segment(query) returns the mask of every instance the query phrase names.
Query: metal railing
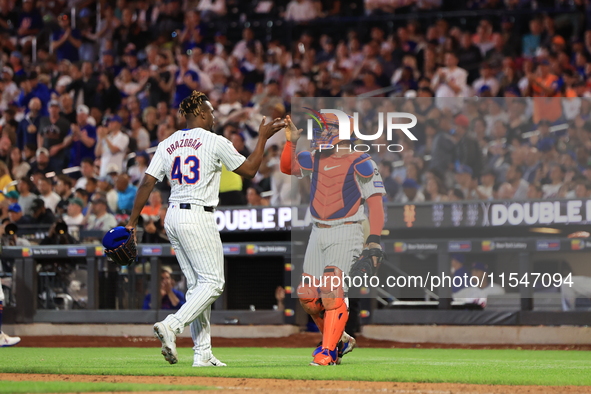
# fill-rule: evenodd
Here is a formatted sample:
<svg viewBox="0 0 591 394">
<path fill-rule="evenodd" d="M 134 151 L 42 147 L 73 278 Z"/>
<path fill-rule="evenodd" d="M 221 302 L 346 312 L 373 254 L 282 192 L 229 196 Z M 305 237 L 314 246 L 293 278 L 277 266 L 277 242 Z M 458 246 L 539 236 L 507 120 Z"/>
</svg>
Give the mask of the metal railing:
<svg viewBox="0 0 591 394">
<path fill-rule="evenodd" d="M 139 244 L 138 249 L 139 262 L 129 267 L 117 266 L 106 259 L 103 246 L 60 245 L 25 247 L 3 247 L 1 259 L 13 261 L 16 273 L 12 280 L 11 292 L 16 295 L 9 306 L 15 313 L 15 321 L 21 323 L 41 322 L 64 323 L 153 323 L 164 318 L 171 310 L 160 310 L 160 272 L 164 260 L 177 261 L 170 244 Z M 263 310 L 255 312 L 248 310 L 226 310 L 226 296 L 222 295 L 214 304 L 212 315 L 212 324 L 235 324 L 236 319 L 242 324 L 282 324 L 295 322 L 292 314 L 294 301 L 286 299 L 287 313 L 277 310 Z M 259 256 L 275 256 L 289 262 L 291 251 L 289 242 L 261 242 L 253 244 L 235 243 L 223 252 L 232 259 L 252 255 L 255 246 Z M 82 271 L 85 282 L 70 286 L 60 282 L 60 271 L 45 270 L 44 266 L 55 267 L 69 265 L 72 271 Z M 98 309 L 105 295 L 116 298 L 116 309 Z M 144 288 L 151 296 L 150 310 L 141 310 L 141 302 L 146 294 Z M 61 302 L 69 298 L 77 298 L 76 309 L 65 309 Z M 289 286 L 289 271 L 285 271 L 283 286 Z M 79 298 L 73 292 L 80 289 L 86 290 Z M 42 309 L 49 306 L 54 309 Z M 11 277 L 10 273 L 3 275 Z"/>
<path fill-rule="evenodd" d="M 66 323 L 151 323 L 163 318 L 169 311 L 159 311 L 158 302 L 152 303 L 150 310 L 125 310 L 99 309 L 99 296 L 115 290 L 100 287 L 99 273 L 103 278 L 114 275 L 122 280 L 115 291 L 137 291 L 135 285 L 141 278 L 155 301 L 159 299 L 159 284 L 158 280 L 162 258 L 174 258 L 170 245 L 144 245 L 137 247 L 141 260 L 149 262 L 149 267 L 143 265 L 142 270 L 122 269 L 106 263 L 102 247 L 73 245 L 33 247 L 29 248 L 7 247 L 2 250 L 2 259 L 12 259 L 16 267 L 16 275 L 13 279 L 16 296 L 16 308 L 11 307 L 18 323 L 35 322 Z M 452 288 L 441 287 L 428 294 L 428 301 L 417 301 L 396 293 L 397 289 L 385 289 L 376 295 L 387 303 L 388 308 L 378 309 L 376 304 L 365 303 L 362 323 L 395 324 L 501 324 L 561 324 L 588 325 L 589 312 L 535 311 L 534 304 L 540 297 L 534 297 L 536 289 L 520 281 L 514 291 L 514 299 L 518 299 L 518 310 L 453 310 Z M 585 247 L 581 247 L 580 241 L 573 243 L 572 239 L 562 238 L 550 241 L 544 238 L 495 238 L 497 239 L 442 240 L 420 239 L 402 243 L 387 239 L 383 246 L 389 254 L 388 260 L 377 275 L 387 275 L 392 268 L 399 275 L 406 275 L 399 268 L 408 256 L 436 256 L 435 275 L 451 272 L 450 254 L 466 254 L 494 255 L 505 265 L 514 260 L 509 266 L 521 276 L 532 271 L 534 258 L 539 259 L 541 254 L 560 258 L 561 251 L 580 255 L 585 252 Z M 284 288 L 288 288 L 284 312 L 270 310 L 260 312 L 225 310 L 223 296 L 216 302 L 212 316 L 213 324 L 229 324 L 237 319 L 243 324 L 295 324 L 294 309 L 298 299 L 292 297 L 293 277 L 301 270 L 300 261 L 303 257 L 300 250 L 303 245 L 295 246 L 288 242 L 262 242 L 253 244 L 241 243 L 224 245 L 226 257 L 239 258 L 243 256 L 277 256 L 285 259 Z M 84 310 L 44 310 L 38 308 L 39 276 L 36 264 L 77 259 L 77 263 L 86 268 L 86 279 L 87 296 Z M 412 308 L 406 311 L 391 310 L 396 307 Z M 145 281 L 149 273 L 149 283 Z M 372 301 L 368 298 L 361 301 Z"/>
</svg>

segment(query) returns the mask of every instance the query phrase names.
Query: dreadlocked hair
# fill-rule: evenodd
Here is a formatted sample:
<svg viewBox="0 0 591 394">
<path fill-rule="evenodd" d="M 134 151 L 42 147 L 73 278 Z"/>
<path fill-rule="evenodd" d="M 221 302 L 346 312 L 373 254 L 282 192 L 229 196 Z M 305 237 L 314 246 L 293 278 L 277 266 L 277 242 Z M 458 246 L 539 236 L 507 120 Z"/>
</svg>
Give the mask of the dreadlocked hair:
<svg viewBox="0 0 591 394">
<path fill-rule="evenodd" d="M 201 112 L 201 108 L 205 101 L 209 101 L 208 97 L 204 93 L 200 92 L 194 90 L 189 97 L 183 99 L 179 107 L 179 113 L 184 116 L 191 114 L 197 117 Z"/>
</svg>

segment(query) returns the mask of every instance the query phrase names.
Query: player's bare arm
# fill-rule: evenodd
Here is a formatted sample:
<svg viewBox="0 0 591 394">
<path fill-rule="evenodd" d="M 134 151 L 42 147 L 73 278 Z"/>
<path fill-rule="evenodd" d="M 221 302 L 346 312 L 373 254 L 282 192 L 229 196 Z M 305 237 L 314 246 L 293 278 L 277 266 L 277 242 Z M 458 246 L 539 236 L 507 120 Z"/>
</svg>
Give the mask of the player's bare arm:
<svg viewBox="0 0 591 394">
<path fill-rule="evenodd" d="M 134 229 L 137 225 L 138 219 L 142 209 L 146 204 L 151 193 L 157 181 L 157 179 L 149 174 L 145 174 L 137 191 L 137 193 L 134 201 L 134 205 L 126 228 L 130 229 Z"/>
<path fill-rule="evenodd" d="M 380 238 L 384 223 L 384 215 L 382 195 L 380 194 L 374 194 L 367 199 L 366 201 L 369 211 L 370 234 L 367 238 L 363 248 L 370 249 L 382 249 L 380 242 L 381 238 Z M 377 267 L 379 263 L 379 257 L 373 256 L 374 267 Z"/>
<path fill-rule="evenodd" d="M 246 178 L 253 178 L 256 174 L 261 164 L 264 154 L 266 141 L 280 130 L 286 127 L 287 124 L 285 120 L 278 118 L 265 125 L 266 117 L 263 117 L 262 121 L 259 127 L 259 137 L 255 148 L 242 165 L 235 169 L 234 172 Z"/>
</svg>

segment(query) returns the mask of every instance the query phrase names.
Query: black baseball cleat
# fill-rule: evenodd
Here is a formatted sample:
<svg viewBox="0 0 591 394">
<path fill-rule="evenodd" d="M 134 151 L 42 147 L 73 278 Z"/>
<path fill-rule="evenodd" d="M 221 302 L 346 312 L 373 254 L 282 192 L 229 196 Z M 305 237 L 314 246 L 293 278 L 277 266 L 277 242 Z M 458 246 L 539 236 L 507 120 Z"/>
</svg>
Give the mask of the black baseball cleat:
<svg viewBox="0 0 591 394">
<path fill-rule="evenodd" d="M 344 332 L 342 337 L 337 346 L 338 354 L 336 362 L 337 366 L 342 362 L 342 357 L 353 350 L 357 346 L 355 338 Z"/>
</svg>

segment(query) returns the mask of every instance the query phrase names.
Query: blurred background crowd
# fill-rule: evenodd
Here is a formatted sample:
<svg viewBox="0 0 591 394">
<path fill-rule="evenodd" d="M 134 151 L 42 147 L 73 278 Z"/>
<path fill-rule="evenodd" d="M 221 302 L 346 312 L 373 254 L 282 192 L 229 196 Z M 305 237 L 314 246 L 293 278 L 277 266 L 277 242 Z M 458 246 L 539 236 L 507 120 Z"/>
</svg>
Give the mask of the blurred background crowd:
<svg viewBox="0 0 591 394">
<path fill-rule="evenodd" d="M 585 0 L 468 0 L 266 1 L 211 0 L 185 1 L 0 0 L 0 127 L 0 205 L 3 221 L 24 225 L 52 224 L 61 218 L 68 226 L 103 232 L 126 218 L 131 208 L 138 183 L 157 144 L 185 124 L 177 114 L 179 102 L 193 90 L 205 91 L 216 110 L 216 132 L 231 140 L 238 151 L 247 157 L 257 140 L 257 128 L 263 116 L 282 117 L 291 111 L 293 97 L 358 98 L 351 108 L 363 113 L 362 127 L 375 129 L 377 112 L 407 111 L 418 116 L 417 141 L 399 138 L 395 142 L 404 146 L 403 152 L 370 151 L 384 179 L 389 202 L 404 202 L 504 199 L 587 198 L 591 187 L 591 123 L 591 25 L 587 16 L 591 8 Z M 306 191 L 296 198 L 290 193 L 291 179 L 278 170 L 284 137 L 282 132 L 270 141 L 260 173 L 252 180 L 244 180 L 234 173 L 223 171 L 219 205 L 286 205 L 306 202 Z M 170 186 L 160 183 L 144 212 L 146 232 L 154 243 L 166 237 L 161 226 Z"/>
</svg>

